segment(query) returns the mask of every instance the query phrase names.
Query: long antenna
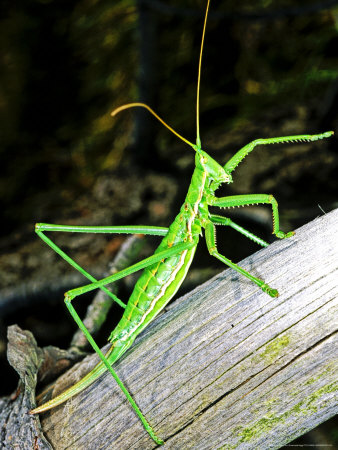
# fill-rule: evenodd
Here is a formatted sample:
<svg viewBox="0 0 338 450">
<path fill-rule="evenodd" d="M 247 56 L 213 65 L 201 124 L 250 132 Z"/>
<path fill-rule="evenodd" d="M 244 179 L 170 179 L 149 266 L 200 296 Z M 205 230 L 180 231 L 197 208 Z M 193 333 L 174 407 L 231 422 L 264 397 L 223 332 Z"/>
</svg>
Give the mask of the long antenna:
<svg viewBox="0 0 338 450">
<path fill-rule="evenodd" d="M 123 105 L 117 108 L 113 111 L 111 112 L 111 116 L 115 116 L 116 115 L 120 112 L 127 109 L 137 107 L 142 107 L 146 109 L 158 120 L 168 129 L 179 138 L 183 141 L 189 145 L 196 151 L 196 146 L 182 136 L 166 123 L 161 117 L 156 114 L 152 108 L 151 108 L 146 104 L 139 102 L 133 102 L 135 103 L 131 103 Z"/>
<path fill-rule="evenodd" d="M 208 13 L 210 2 L 210 0 L 208 0 L 207 5 L 204 22 L 200 52 L 199 58 L 198 73 L 197 90 L 196 111 L 196 144 L 199 149 L 201 147 L 201 143 L 199 129 L 199 106 L 200 88 L 201 70 L 202 58 L 204 42 Z"/>
</svg>

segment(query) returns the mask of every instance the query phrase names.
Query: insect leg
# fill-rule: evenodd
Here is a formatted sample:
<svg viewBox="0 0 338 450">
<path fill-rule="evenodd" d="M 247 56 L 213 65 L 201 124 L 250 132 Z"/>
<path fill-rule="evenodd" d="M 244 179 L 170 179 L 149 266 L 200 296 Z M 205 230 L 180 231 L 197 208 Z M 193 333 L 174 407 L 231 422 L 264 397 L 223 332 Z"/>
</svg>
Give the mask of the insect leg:
<svg viewBox="0 0 338 450">
<path fill-rule="evenodd" d="M 214 225 L 220 225 L 229 226 L 247 237 L 263 247 L 267 247 L 269 244 L 265 241 L 249 231 L 232 221 L 230 218 L 218 215 L 211 214 L 210 219 Z"/>
<path fill-rule="evenodd" d="M 279 229 L 279 221 L 278 204 L 276 200 L 272 195 L 264 194 L 249 194 L 247 195 L 240 195 L 224 197 L 221 198 L 211 197 L 208 200 L 208 204 L 212 206 L 217 206 L 227 208 L 231 207 L 246 206 L 256 204 L 271 204 L 272 208 L 273 226 L 273 233 L 277 237 L 281 239 L 290 237 L 295 234 L 293 231 L 285 233 Z"/>
<path fill-rule="evenodd" d="M 257 139 L 251 142 L 238 151 L 225 165 L 224 168 L 227 173 L 231 173 L 238 165 L 256 146 L 261 145 L 266 145 L 280 143 L 289 143 L 287 142 L 296 143 L 314 141 L 321 139 L 327 138 L 333 135 L 334 133 L 333 131 L 329 131 L 324 133 L 313 135 L 301 135 L 289 136 L 270 138 L 261 139 Z"/>
<path fill-rule="evenodd" d="M 266 293 L 272 297 L 278 297 L 278 291 L 272 288 L 266 283 L 262 280 L 255 277 L 245 270 L 233 262 L 229 259 L 220 254 L 217 249 L 215 235 L 215 225 L 210 221 L 205 224 L 205 235 L 207 247 L 210 254 L 218 259 L 222 262 L 243 275 L 252 281 Z"/>
<path fill-rule="evenodd" d="M 61 225 L 39 223 L 35 225 L 35 231 L 40 238 L 58 254 L 72 266 L 88 279 L 93 282 L 98 281 L 90 274 L 71 258 L 62 250 L 49 238 L 43 233 L 50 231 L 72 232 L 85 233 L 110 233 L 133 234 L 144 234 L 164 236 L 168 230 L 167 228 L 146 226 L 104 226 L 100 227 L 96 226 L 83 226 Z M 127 307 L 119 298 L 103 286 L 101 289 L 111 298 L 123 308 Z"/>
<path fill-rule="evenodd" d="M 117 383 L 132 406 L 142 423 L 144 427 L 152 438 L 157 444 L 163 444 L 162 440 L 158 438 L 142 413 L 134 400 L 114 370 L 106 357 L 100 349 L 92 336 L 76 312 L 71 302 L 77 296 L 109 284 L 130 274 L 145 268 L 153 264 L 190 248 L 197 244 L 194 242 L 188 242 L 175 245 L 170 248 L 161 251 L 131 266 L 103 279 L 82 287 L 68 291 L 65 295 L 65 303 L 70 313 L 80 329 L 82 330 L 89 342 Z M 134 335 L 129 338 L 134 340 Z"/>
</svg>

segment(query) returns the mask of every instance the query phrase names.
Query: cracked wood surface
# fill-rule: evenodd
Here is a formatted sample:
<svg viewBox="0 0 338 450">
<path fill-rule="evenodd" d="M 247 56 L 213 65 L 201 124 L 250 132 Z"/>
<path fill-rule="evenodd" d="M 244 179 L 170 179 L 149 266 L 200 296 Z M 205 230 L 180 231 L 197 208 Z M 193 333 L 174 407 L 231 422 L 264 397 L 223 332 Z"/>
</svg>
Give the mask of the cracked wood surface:
<svg viewBox="0 0 338 450">
<path fill-rule="evenodd" d="M 337 371 L 338 247 L 337 234 L 338 210 L 319 218 L 297 230 L 294 238 L 277 242 L 242 261 L 241 266 L 279 290 L 280 297 L 273 299 L 263 293 L 250 282 L 230 269 L 223 272 L 175 302 L 143 333 L 138 337 L 130 351 L 114 367 L 158 435 L 166 441 L 163 449 L 271 449 L 279 448 L 337 413 Z M 105 375 L 86 390 L 63 405 L 40 416 L 45 435 L 55 449 L 151 449 L 157 447 L 144 430 L 139 420 L 110 375 Z M 54 395 L 83 376 L 98 359 L 91 355 L 60 378 L 55 388 Z"/>
</svg>

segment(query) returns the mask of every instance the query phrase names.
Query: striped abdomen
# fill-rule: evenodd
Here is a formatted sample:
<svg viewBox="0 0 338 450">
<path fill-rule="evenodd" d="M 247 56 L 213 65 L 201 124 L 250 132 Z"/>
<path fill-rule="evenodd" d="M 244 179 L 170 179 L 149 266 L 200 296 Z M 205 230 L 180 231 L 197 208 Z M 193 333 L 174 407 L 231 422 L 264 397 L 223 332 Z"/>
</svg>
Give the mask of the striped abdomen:
<svg viewBox="0 0 338 450">
<path fill-rule="evenodd" d="M 196 249 L 196 244 L 191 248 L 183 251 L 150 266 L 145 269 L 136 283 L 122 318 L 119 323 L 113 331 L 109 339 L 113 343 L 117 341 L 129 341 L 134 339 L 142 330 L 164 307 L 174 295 L 182 283 L 190 266 Z M 162 241 L 155 253 L 167 248 L 168 237 L 166 236 Z M 128 347 L 132 344 L 130 341 Z"/>
<path fill-rule="evenodd" d="M 128 347 L 146 325 L 159 313 L 174 295 L 182 283 L 193 259 L 201 230 L 201 225 L 199 215 L 199 209 L 203 199 L 204 188 L 206 181 L 206 172 L 197 166 L 194 171 L 191 183 L 184 203 L 175 219 L 169 228 L 168 232 L 161 242 L 155 253 L 174 247 L 177 243 L 191 242 L 194 246 L 150 266 L 145 269 L 136 283 L 122 318 L 111 334 L 109 339 L 115 347 L 125 346 L 128 341 Z"/>
</svg>

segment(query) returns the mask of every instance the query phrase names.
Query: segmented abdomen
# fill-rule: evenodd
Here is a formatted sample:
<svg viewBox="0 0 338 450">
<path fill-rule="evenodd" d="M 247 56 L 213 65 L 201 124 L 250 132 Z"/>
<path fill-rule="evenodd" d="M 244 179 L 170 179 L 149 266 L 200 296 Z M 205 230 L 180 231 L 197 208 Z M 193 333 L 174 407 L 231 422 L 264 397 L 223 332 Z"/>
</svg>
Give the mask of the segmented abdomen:
<svg viewBox="0 0 338 450">
<path fill-rule="evenodd" d="M 191 264 L 196 248 L 196 244 L 192 248 L 183 251 L 164 260 L 150 266 L 145 269 L 136 283 L 128 302 L 123 316 L 118 324 L 108 339 L 112 342 L 129 340 L 136 337 L 142 330 L 164 307 L 174 295 L 182 283 Z M 155 253 L 168 248 L 167 242 L 168 238 L 166 236 L 157 249 Z"/>
</svg>

